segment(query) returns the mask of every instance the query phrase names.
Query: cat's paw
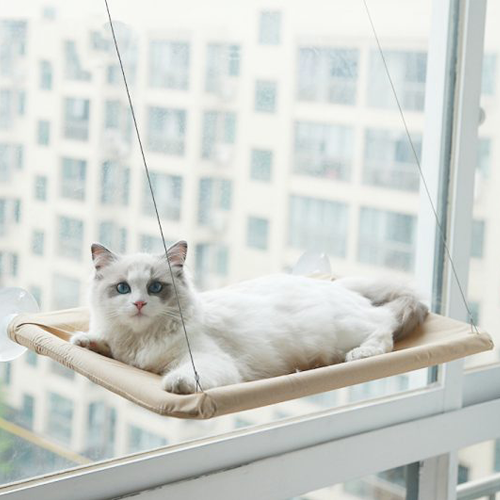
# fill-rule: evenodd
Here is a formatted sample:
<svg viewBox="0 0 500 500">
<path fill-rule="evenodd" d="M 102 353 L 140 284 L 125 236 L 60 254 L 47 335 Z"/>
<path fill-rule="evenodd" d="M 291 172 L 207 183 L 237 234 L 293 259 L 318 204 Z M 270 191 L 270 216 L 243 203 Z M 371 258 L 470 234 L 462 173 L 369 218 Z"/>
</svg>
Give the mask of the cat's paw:
<svg viewBox="0 0 500 500">
<path fill-rule="evenodd" d="M 70 342 L 75 345 L 79 346 L 98 353 L 108 357 L 112 357 L 111 350 L 109 346 L 104 340 L 92 338 L 88 333 L 84 332 L 79 332 L 70 337 Z"/>
<path fill-rule="evenodd" d="M 172 371 L 164 376 L 161 382 L 162 389 L 168 392 L 179 394 L 191 394 L 196 392 L 196 382 L 193 374 L 188 375 L 178 371 Z"/>
<path fill-rule="evenodd" d="M 367 346 L 361 346 L 356 348 L 355 348 L 348 352 L 345 357 L 345 361 L 352 361 L 366 358 L 386 353 L 381 347 Z"/>
</svg>

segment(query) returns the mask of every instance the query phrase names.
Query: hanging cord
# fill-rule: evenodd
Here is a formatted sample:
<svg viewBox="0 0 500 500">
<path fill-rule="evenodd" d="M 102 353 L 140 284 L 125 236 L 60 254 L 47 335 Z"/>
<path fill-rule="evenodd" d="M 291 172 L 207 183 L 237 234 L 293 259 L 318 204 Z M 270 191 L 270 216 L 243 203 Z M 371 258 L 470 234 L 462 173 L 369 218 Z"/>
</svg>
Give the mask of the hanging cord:
<svg viewBox="0 0 500 500">
<path fill-rule="evenodd" d="M 189 354 L 195 378 L 196 388 L 203 392 L 199 375 L 196 368 L 186 328 L 177 288 L 170 260 L 162 226 L 158 210 L 151 179 L 140 134 L 132 101 L 123 64 L 120 53 L 109 8 L 108 1 L 104 0 L 109 21 L 113 40 L 121 71 L 128 99 L 128 101 L 132 117 L 147 179 L 161 236 L 166 258 L 171 276 L 178 309 Z"/>
<path fill-rule="evenodd" d="M 391 76 L 389 71 L 384 52 L 378 37 L 366 0 L 362 0 L 364 5 L 378 49 L 381 58 L 385 69 L 386 74 L 390 84 L 395 101 L 397 105 L 402 122 L 419 172 L 420 177 L 432 209 L 443 245 L 445 249 L 452 271 L 460 292 L 462 299 L 467 311 L 471 328 L 475 333 L 480 334 L 474 320 L 470 308 L 460 281 L 449 248 L 447 244 L 444 230 L 441 224 L 426 181 L 413 141 L 411 137 L 401 105 Z"/>
</svg>

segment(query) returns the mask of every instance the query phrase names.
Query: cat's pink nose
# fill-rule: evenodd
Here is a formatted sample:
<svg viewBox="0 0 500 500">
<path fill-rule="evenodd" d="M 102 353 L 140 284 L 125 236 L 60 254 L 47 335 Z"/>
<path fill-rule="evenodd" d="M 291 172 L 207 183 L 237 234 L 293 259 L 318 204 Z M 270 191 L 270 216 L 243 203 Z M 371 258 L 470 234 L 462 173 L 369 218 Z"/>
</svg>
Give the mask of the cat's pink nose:
<svg viewBox="0 0 500 500">
<path fill-rule="evenodd" d="M 137 308 L 140 312 L 141 310 L 147 303 L 143 301 L 136 301 L 135 303 L 134 301 L 134 304 Z"/>
</svg>

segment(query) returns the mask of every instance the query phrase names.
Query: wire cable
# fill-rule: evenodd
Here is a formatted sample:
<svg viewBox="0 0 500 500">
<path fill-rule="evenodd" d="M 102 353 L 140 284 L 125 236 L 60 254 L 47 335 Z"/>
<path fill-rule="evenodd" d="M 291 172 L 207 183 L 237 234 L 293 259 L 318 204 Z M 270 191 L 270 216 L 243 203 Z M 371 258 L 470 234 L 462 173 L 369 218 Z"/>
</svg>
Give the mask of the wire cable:
<svg viewBox="0 0 500 500">
<path fill-rule="evenodd" d="M 169 269 L 171 276 L 178 309 L 187 346 L 195 378 L 196 388 L 203 392 L 198 372 L 194 360 L 182 310 L 179 296 L 170 260 L 162 226 L 155 197 L 150 174 L 146 159 L 144 150 L 138 126 L 131 96 L 122 60 L 117 41 L 113 23 L 109 8 L 108 1 L 104 0 L 109 21 L 115 49 L 119 62 L 128 99 L 129 106 L 131 113 L 141 154 L 150 192 L 152 199 L 163 246 Z"/>
</svg>

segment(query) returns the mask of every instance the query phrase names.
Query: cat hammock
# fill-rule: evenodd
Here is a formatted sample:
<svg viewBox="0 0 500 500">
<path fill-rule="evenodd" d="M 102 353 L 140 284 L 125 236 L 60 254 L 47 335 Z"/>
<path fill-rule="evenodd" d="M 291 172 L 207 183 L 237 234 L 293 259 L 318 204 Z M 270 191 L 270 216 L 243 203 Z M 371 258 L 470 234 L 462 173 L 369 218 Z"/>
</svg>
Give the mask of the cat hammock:
<svg viewBox="0 0 500 500">
<path fill-rule="evenodd" d="M 310 395 L 333 390 L 447 362 L 492 349 L 494 344 L 487 333 L 472 333 L 470 325 L 435 314 L 429 314 L 423 325 L 402 341 L 397 343 L 393 352 L 360 360 L 323 367 L 272 378 L 230 385 L 188 395 L 177 395 L 162 390 L 160 385 L 161 377 L 74 345 L 68 341 L 74 331 L 87 331 L 89 318 L 88 308 L 81 308 L 41 314 L 20 314 L 9 323 L 8 332 L 11 340 L 40 354 L 48 356 L 105 388 L 135 403 L 161 415 L 190 419 L 205 419 L 282 402 Z"/>
</svg>

